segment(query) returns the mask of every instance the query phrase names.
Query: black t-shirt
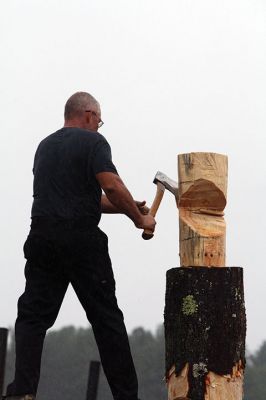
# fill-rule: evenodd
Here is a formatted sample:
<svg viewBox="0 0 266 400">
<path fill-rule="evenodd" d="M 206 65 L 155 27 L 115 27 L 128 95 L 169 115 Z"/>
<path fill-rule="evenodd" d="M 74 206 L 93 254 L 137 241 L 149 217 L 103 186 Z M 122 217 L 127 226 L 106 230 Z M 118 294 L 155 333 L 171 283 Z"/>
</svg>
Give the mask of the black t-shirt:
<svg viewBox="0 0 266 400">
<path fill-rule="evenodd" d="M 117 174 L 117 170 L 112 162 L 111 149 L 105 138 L 97 132 L 93 132 L 77 128 L 62 128 L 44 139 L 38 146 L 35 156 L 33 170 L 34 177 L 33 194 L 32 217 L 40 216 L 45 217 L 55 217 L 71 219 L 83 217 L 87 217 L 98 225 L 101 215 L 101 206 L 100 206 L 102 190 L 95 176 L 99 172 L 111 172 Z"/>
</svg>

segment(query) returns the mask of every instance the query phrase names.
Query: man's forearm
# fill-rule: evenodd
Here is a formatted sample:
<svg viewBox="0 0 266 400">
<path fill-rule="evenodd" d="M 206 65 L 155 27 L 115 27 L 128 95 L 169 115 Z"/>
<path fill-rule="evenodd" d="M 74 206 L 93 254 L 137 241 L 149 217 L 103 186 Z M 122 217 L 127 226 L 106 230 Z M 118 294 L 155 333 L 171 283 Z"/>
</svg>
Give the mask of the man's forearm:
<svg viewBox="0 0 266 400">
<path fill-rule="evenodd" d="M 143 224 L 143 216 L 130 193 L 119 176 L 111 173 L 100 173 L 96 175 L 99 182 L 107 197 L 107 202 L 103 196 L 102 199 L 102 211 L 109 213 L 124 213 L 134 222 L 136 226 Z M 112 208 L 111 203 L 113 206 Z"/>
<path fill-rule="evenodd" d="M 110 213 L 112 214 L 123 213 L 123 211 L 119 209 L 112 203 L 110 201 L 105 194 L 102 194 L 101 201 L 101 212 L 104 213 Z M 149 213 L 149 209 L 146 205 L 146 201 L 140 201 L 134 200 L 135 203 L 139 210 L 142 215 L 146 215 Z"/>
<path fill-rule="evenodd" d="M 139 210 L 132 196 L 128 190 L 125 186 L 122 181 L 117 184 L 111 189 L 105 191 L 106 195 L 108 199 L 113 205 L 115 210 L 128 216 L 136 225 L 140 225 L 142 221 L 142 215 Z"/>
<path fill-rule="evenodd" d="M 112 213 L 110 214 L 122 213 L 122 211 L 117 208 L 107 197 L 105 194 L 102 194 L 101 201 L 101 212 L 104 213 Z"/>
<path fill-rule="evenodd" d="M 148 207 L 145 206 L 145 201 L 139 202 L 135 202 L 133 198 L 128 190 L 119 176 L 113 173 L 109 172 L 101 172 L 96 174 L 96 178 L 104 191 L 107 197 L 105 200 L 105 196 L 102 196 L 102 210 L 105 210 L 105 212 L 118 212 L 123 213 L 129 217 L 134 223 L 136 227 L 142 229 L 146 229 L 152 232 L 154 231 L 156 222 L 152 216 L 148 214 Z M 112 208 L 111 203 L 113 206 Z"/>
</svg>

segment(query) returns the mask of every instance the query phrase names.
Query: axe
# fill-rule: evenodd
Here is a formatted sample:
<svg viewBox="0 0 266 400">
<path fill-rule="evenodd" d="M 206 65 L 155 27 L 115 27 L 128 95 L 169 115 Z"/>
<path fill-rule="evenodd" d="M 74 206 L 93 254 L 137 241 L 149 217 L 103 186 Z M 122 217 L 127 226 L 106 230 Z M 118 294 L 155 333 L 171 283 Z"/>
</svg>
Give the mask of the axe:
<svg viewBox="0 0 266 400">
<path fill-rule="evenodd" d="M 156 214 L 164 194 L 165 189 L 169 190 L 170 192 L 174 194 L 177 199 L 178 197 L 178 187 L 177 182 L 174 181 L 169 178 L 163 173 L 159 171 L 158 171 L 155 176 L 153 183 L 155 183 L 157 187 L 156 195 L 149 211 L 149 214 L 155 217 Z M 142 234 L 142 238 L 145 240 L 149 240 L 154 236 L 153 232 L 147 229 L 145 229 Z"/>
</svg>

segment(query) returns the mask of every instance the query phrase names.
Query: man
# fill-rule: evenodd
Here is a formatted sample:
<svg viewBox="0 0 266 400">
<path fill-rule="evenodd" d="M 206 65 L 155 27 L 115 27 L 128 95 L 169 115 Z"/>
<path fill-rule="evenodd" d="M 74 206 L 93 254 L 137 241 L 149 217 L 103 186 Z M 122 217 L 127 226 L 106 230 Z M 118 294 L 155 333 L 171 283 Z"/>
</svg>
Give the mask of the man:
<svg viewBox="0 0 266 400">
<path fill-rule="evenodd" d="M 89 93 L 79 92 L 70 97 L 65 106 L 65 122 L 64 127 L 46 138 L 39 145 L 35 155 L 33 171 L 34 175 L 34 187 L 31 230 L 24 246 L 24 253 L 27 260 L 25 268 L 26 285 L 25 290 L 18 302 L 18 314 L 15 327 L 16 347 L 16 367 L 14 381 L 8 385 L 6 399 L 11 400 L 35 400 L 40 372 L 41 355 L 46 331 L 54 324 L 69 283 L 73 286 L 91 324 L 99 350 L 103 367 L 115 400 L 137 400 L 137 379 L 131 355 L 122 313 L 118 307 L 115 292 L 115 283 L 108 251 L 107 236 L 97 227 L 102 213 L 124 213 L 132 220 L 137 228 L 155 230 L 155 221 L 152 216 L 146 215 L 145 202 L 135 202 L 119 176 L 111 158 L 110 146 L 104 137 L 96 131 L 102 125 L 100 105 Z"/>
</svg>

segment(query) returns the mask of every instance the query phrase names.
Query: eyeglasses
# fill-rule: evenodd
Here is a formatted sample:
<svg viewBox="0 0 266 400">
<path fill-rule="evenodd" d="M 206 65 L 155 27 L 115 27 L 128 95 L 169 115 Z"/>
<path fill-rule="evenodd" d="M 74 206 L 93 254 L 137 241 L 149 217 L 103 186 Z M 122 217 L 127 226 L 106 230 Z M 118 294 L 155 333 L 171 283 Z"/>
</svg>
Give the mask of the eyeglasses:
<svg viewBox="0 0 266 400">
<path fill-rule="evenodd" d="M 90 112 L 99 119 L 98 124 L 98 128 L 102 127 L 104 123 L 98 116 L 96 112 L 91 110 L 85 110 L 85 112 Z"/>
</svg>

